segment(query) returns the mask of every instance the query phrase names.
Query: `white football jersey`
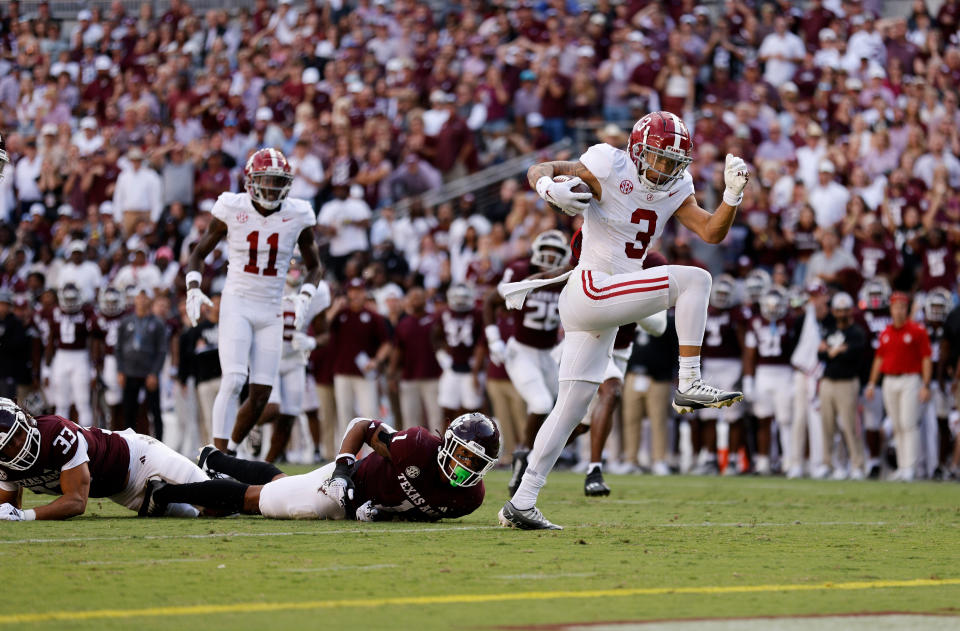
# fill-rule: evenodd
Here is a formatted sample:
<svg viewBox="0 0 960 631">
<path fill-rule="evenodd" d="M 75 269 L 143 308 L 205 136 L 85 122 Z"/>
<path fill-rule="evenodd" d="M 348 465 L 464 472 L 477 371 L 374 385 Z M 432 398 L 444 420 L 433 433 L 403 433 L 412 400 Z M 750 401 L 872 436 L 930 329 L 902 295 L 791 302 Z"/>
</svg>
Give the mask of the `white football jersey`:
<svg viewBox="0 0 960 631">
<path fill-rule="evenodd" d="M 589 148 L 580 158 L 580 162 L 594 175 L 601 185 L 601 200 L 592 199 L 585 213 L 582 231 L 583 241 L 579 267 L 614 274 L 627 273 L 640 270 L 648 249 L 660 236 L 667 221 L 685 200 L 694 193 L 693 179 L 687 171 L 670 189 L 661 191 L 651 190 L 640 183 L 637 171 L 627 152 L 607 144 L 598 144 Z"/>
<path fill-rule="evenodd" d="M 312 205 L 305 200 L 286 198 L 279 209 L 269 216 L 262 216 L 254 207 L 247 193 L 223 193 L 217 200 L 212 211 L 213 216 L 226 224 L 228 228 L 227 238 L 229 267 L 223 293 L 238 295 L 279 305 L 282 299 L 286 276 L 299 236 L 304 229 L 315 225 L 316 220 Z"/>
</svg>

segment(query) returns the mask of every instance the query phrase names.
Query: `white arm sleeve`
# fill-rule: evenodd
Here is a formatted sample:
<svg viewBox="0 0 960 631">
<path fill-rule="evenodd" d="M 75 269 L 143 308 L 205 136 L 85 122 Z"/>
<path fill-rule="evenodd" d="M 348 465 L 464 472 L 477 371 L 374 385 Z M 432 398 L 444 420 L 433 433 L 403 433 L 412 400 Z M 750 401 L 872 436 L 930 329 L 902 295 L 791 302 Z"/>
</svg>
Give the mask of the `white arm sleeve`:
<svg viewBox="0 0 960 631">
<path fill-rule="evenodd" d="M 75 455 L 66 463 L 62 466 L 61 471 L 66 471 L 77 467 L 89 461 L 88 448 L 87 443 L 81 430 L 76 433 L 78 441 Z"/>
</svg>

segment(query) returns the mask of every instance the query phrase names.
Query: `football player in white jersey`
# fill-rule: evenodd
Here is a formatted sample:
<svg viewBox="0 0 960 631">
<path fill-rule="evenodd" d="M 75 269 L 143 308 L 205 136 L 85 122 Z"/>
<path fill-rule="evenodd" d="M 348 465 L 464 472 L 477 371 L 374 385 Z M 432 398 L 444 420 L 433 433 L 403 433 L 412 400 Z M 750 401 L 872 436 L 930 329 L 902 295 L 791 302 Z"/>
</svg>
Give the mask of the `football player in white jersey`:
<svg viewBox="0 0 960 631">
<path fill-rule="evenodd" d="M 692 139 L 685 125 L 674 113 L 658 111 L 645 116 L 634 125 L 625 151 L 606 144 L 593 145 L 575 162 L 547 162 L 530 167 L 527 180 L 543 199 L 569 214 L 584 214 L 583 245 L 579 264 L 569 276 L 558 306 L 566 336 L 559 371 L 559 393 L 555 406 L 538 433 L 519 489 L 500 511 L 499 520 L 503 526 L 525 529 L 560 529 L 543 517 L 534 503 L 570 434 L 582 419 L 605 373 L 618 327 L 675 306 L 679 352 L 679 385 L 672 404 L 679 413 L 710 407 L 724 407 L 742 399 L 742 394 L 709 386 L 700 379 L 699 359 L 711 287 L 711 274 L 699 268 L 673 265 L 643 270 L 642 266 L 648 247 L 658 238 L 671 215 L 709 244 L 722 242 L 732 224 L 750 173 L 744 160 L 727 154 L 724 176 L 726 187 L 721 204 L 713 215 L 697 205 L 692 178 L 685 170 L 692 160 Z M 573 191 L 583 182 L 591 192 Z M 554 180 L 558 175 L 574 176 L 570 179 Z"/>
<path fill-rule="evenodd" d="M 219 353 L 223 376 L 212 414 L 214 443 L 221 450 L 234 451 L 261 415 L 267 403 L 278 372 L 283 340 L 282 298 L 288 268 L 297 245 L 307 269 L 306 278 L 296 299 L 295 328 L 299 330 L 304 326 L 308 309 L 321 276 L 321 267 L 314 239 L 315 213 L 309 201 L 286 198 L 293 178 L 288 161 L 278 149 L 266 148 L 253 153 L 244 168 L 246 193 L 222 193 L 214 205 L 212 221 L 190 256 L 187 276 L 187 315 L 194 327 L 198 321 L 202 304 L 211 304 L 201 289 L 203 261 L 222 239 L 227 238 L 229 262 L 227 277 L 222 293 L 219 327 Z M 249 398 L 238 411 L 240 392 L 249 375 Z"/>
</svg>

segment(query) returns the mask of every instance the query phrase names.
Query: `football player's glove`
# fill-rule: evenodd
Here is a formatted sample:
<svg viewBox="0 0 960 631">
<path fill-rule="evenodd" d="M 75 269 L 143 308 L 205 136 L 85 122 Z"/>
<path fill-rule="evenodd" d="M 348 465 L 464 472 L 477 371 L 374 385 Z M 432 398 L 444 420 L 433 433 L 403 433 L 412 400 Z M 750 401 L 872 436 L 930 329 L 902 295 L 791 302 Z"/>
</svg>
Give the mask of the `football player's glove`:
<svg viewBox="0 0 960 631">
<path fill-rule="evenodd" d="M 744 160 L 731 154 L 727 154 L 726 158 L 724 174 L 724 180 L 726 188 L 723 197 L 723 201 L 731 206 L 738 206 L 742 200 L 742 193 L 749 180 L 750 174 L 749 168 Z"/>
<path fill-rule="evenodd" d="M 301 288 L 300 293 L 297 295 L 295 303 L 295 319 L 294 326 L 295 330 L 301 330 L 306 323 L 306 318 L 310 304 L 311 304 L 313 297 L 317 290 L 315 286 L 306 282 Z"/>
<path fill-rule="evenodd" d="M 342 456 L 336 460 L 336 466 L 331 477 L 321 485 L 320 491 L 335 500 L 346 510 L 349 502 L 353 501 L 355 487 L 352 477 L 353 462 L 349 456 Z"/>
<path fill-rule="evenodd" d="M 543 176 L 536 182 L 536 190 L 539 196 L 547 202 L 556 206 L 569 215 L 579 214 L 585 212 L 592 197 L 592 193 L 575 193 L 572 189 L 584 182 L 577 176 L 559 183 L 549 176 Z"/>
<path fill-rule="evenodd" d="M 374 506 L 372 500 L 369 500 L 358 507 L 355 514 L 357 521 L 366 522 L 370 522 L 379 521 L 383 519 L 381 516 L 379 509 Z"/>
<path fill-rule="evenodd" d="M 453 358 L 447 351 L 443 350 L 438 350 L 435 354 L 437 362 L 443 371 L 449 371 L 453 366 Z"/>
<path fill-rule="evenodd" d="M 487 344 L 491 361 L 497 365 L 503 365 L 506 357 L 506 346 L 500 335 L 499 329 L 494 323 L 485 327 L 485 335 L 487 340 Z"/>
<path fill-rule="evenodd" d="M 194 287 L 187 290 L 186 305 L 186 312 L 192 326 L 197 326 L 201 315 L 201 309 L 203 305 L 213 306 L 213 302 L 204 293 L 199 287 Z"/>
<path fill-rule="evenodd" d="M 300 352 L 309 353 L 315 349 L 317 344 L 316 339 L 309 335 L 300 331 L 293 332 L 293 335 L 291 341 L 291 347 L 295 350 Z"/>
<path fill-rule="evenodd" d="M 9 503 L 0 504 L 0 520 L 13 521 L 26 521 L 27 519 L 25 511 L 20 509 Z"/>
</svg>

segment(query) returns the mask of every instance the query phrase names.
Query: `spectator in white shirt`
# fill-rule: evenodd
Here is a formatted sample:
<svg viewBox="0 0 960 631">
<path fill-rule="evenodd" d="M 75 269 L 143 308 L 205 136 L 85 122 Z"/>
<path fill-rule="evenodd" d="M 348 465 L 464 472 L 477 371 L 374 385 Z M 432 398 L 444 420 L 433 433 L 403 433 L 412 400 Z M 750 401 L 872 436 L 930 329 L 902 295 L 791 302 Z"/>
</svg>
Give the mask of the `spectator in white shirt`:
<svg viewBox="0 0 960 631">
<path fill-rule="evenodd" d="M 157 266 L 148 262 L 148 247 L 141 242 L 134 246 L 130 255 L 130 263 L 120 269 L 113 281 L 113 286 L 125 292 L 128 288 L 133 287 L 140 289 L 149 289 L 152 293 L 162 286 L 162 273 Z"/>
<path fill-rule="evenodd" d="M 928 152 L 922 155 L 915 161 L 913 169 L 913 176 L 924 181 L 928 189 L 933 188 L 934 174 L 939 167 L 946 168 L 949 178 L 949 185 L 955 188 L 960 187 L 960 160 L 946 148 L 945 139 L 943 135 L 936 133 L 929 136 Z"/>
<path fill-rule="evenodd" d="M 778 88 L 784 83 L 792 79 L 798 63 L 802 60 L 806 52 L 802 40 L 796 35 L 788 31 L 786 19 L 779 15 L 774 22 L 774 32 L 769 34 L 763 41 L 758 52 L 761 61 L 765 62 L 764 79 L 774 87 Z"/>
<path fill-rule="evenodd" d="M 815 213 L 817 225 L 823 228 L 831 228 L 844 219 L 847 205 L 850 199 L 850 192 L 845 187 L 834 180 L 835 168 L 832 162 L 826 159 L 820 163 L 818 185 L 809 190 L 809 202 Z"/>
<path fill-rule="evenodd" d="M 363 198 L 362 187 L 354 186 L 352 190 L 345 181 L 336 181 L 333 186 L 334 198 L 323 205 L 318 214 L 318 224 L 320 231 L 328 236 L 330 240 L 329 250 L 330 256 L 329 267 L 336 277 L 342 281 L 344 267 L 348 259 L 356 253 L 368 251 L 369 245 L 367 231 L 373 214 Z"/>
<path fill-rule="evenodd" d="M 144 154 L 138 147 L 134 147 L 126 154 L 131 167 L 121 171 L 116 183 L 113 200 L 114 213 L 121 218 L 124 236 L 129 237 L 135 233 L 137 225 L 140 221 L 158 222 L 162 211 L 162 183 L 158 174 L 143 164 Z"/>
<path fill-rule="evenodd" d="M 173 287 L 177 276 L 180 271 L 180 265 L 175 261 L 172 249 L 167 246 L 163 246 L 156 251 L 155 258 L 155 263 L 161 275 L 160 287 Z"/>
<path fill-rule="evenodd" d="M 80 291 L 81 298 L 85 304 L 94 300 L 103 280 L 99 266 L 95 262 L 85 259 L 87 245 L 83 241 L 75 240 L 70 243 L 67 248 L 67 260 L 60 268 L 56 276 L 56 289 L 62 288 L 67 282 L 76 285 Z"/>
<path fill-rule="evenodd" d="M 808 262 L 805 282 L 808 286 L 818 281 L 827 284 L 838 284 L 841 280 L 839 273 L 845 269 L 857 270 L 859 266 L 857 261 L 852 254 L 839 246 L 839 238 L 835 228 L 829 227 L 821 230 L 820 241 L 822 249 L 811 256 Z"/>
<path fill-rule="evenodd" d="M 316 197 L 324 178 L 324 172 L 322 164 L 318 158 L 309 152 L 310 142 L 303 137 L 296 142 L 293 153 L 287 157 L 294 176 L 289 193 L 289 197 L 306 200 L 312 203 Z"/>
<path fill-rule="evenodd" d="M 98 132 L 98 127 L 96 119 L 90 115 L 80 120 L 79 131 L 73 135 L 72 142 L 78 149 L 81 156 L 86 156 L 91 154 L 103 146 L 104 141 L 102 136 Z"/>
<path fill-rule="evenodd" d="M 42 200 L 42 195 L 38 183 L 41 173 L 42 157 L 38 154 L 35 141 L 30 139 L 24 146 L 24 153 L 17 163 L 13 177 L 19 199 L 22 214 L 26 214 L 33 204 Z"/>
<path fill-rule="evenodd" d="M 787 138 L 783 137 L 781 126 L 779 122 L 775 121 L 770 123 L 768 131 L 768 138 L 760 143 L 755 154 L 755 162 L 771 161 L 781 164 L 795 157 L 795 152 L 793 143 Z"/>
<path fill-rule="evenodd" d="M 827 149 L 821 128 L 815 122 L 810 122 L 806 130 L 805 145 L 800 147 L 796 151 L 796 157 L 798 165 L 797 175 L 804 183 L 808 190 L 814 187 L 818 180 L 818 171 L 821 161 L 825 158 Z"/>
</svg>

